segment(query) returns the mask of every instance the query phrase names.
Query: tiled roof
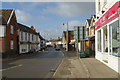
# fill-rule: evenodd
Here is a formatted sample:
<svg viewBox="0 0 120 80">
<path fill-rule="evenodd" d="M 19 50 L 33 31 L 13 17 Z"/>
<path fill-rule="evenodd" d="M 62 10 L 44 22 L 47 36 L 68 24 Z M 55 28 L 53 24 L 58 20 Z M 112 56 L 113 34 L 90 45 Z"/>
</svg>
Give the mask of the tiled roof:
<svg viewBox="0 0 120 80">
<path fill-rule="evenodd" d="M 29 27 L 19 23 L 17 23 L 17 28 L 21 31 L 22 31 L 34 34 L 39 34 L 37 32 L 33 30 Z"/>
<path fill-rule="evenodd" d="M 7 24 L 9 18 L 13 10 L 14 9 L 0 9 L 0 15 L 2 15 L 0 18 L 0 24 L 4 24 L 3 25 Z"/>
</svg>

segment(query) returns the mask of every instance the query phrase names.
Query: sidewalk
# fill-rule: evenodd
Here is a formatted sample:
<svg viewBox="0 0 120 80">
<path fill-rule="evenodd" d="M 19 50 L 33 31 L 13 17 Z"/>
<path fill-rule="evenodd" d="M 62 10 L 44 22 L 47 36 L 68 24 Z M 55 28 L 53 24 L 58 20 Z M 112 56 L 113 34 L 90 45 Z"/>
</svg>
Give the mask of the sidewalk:
<svg viewBox="0 0 120 80">
<path fill-rule="evenodd" d="M 80 59 L 74 56 L 73 57 L 71 56 L 69 57 L 70 54 L 75 55 L 77 54 L 73 52 L 74 53 L 68 52 L 70 53 L 66 52 L 66 54 L 64 50 L 61 50 L 64 52 L 65 56 L 65 58 L 63 60 L 61 64 L 58 68 L 56 72 L 53 77 L 54 78 L 81 78 L 81 80 L 82 80 L 82 78 L 86 79 L 90 80 L 88 79 L 93 79 L 95 80 L 99 78 L 105 79 L 110 78 L 107 80 L 114 80 L 114 78 L 118 78 L 118 76 L 117 72 L 114 71 L 99 61 L 94 58 L 80 58 Z"/>
<path fill-rule="evenodd" d="M 16 60 L 14 59 L 19 59 L 32 56 L 36 55 L 42 52 L 37 52 L 35 53 L 27 54 L 29 53 L 25 54 L 19 55 L 13 57 L 3 58 L 2 59 L 3 63 L 5 61 Z"/>
</svg>

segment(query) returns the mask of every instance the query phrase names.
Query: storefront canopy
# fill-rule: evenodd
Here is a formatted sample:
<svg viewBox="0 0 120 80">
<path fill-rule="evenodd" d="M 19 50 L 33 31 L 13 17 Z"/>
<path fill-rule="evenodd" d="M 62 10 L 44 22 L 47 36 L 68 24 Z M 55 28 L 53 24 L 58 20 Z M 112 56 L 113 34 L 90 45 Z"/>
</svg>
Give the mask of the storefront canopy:
<svg viewBox="0 0 120 80">
<path fill-rule="evenodd" d="M 74 40 L 69 43 L 70 44 L 75 44 L 75 41 Z"/>
</svg>

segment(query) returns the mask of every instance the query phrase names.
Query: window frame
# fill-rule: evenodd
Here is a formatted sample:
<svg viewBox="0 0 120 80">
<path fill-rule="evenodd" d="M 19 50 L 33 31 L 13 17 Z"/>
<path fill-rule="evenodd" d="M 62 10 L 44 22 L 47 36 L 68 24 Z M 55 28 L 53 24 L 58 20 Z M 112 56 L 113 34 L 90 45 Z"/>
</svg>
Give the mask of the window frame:
<svg viewBox="0 0 120 80">
<path fill-rule="evenodd" d="M 12 39 L 10 42 L 10 49 L 13 50 L 14 48 L 14 41 Z"/>
<path fill-rule="evenodd" d="M 10 25 L 10 34 L 14 34 L 14 26 L 12 25 Z"/>
</svg>

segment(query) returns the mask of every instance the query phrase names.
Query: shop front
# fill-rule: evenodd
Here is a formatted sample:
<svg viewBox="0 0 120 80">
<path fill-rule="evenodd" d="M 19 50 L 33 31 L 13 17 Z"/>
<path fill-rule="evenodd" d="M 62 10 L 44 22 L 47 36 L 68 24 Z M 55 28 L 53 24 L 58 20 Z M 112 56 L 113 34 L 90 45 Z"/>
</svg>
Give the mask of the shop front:
<svg viewBox="0 0 120 80">
<path fill-rule="evenodd" d="M 119 72 L 119 70 L 120 70 L 118 66 L 120 65 L 119 63 L 120 61 L 120 51 L 119 53 L 120 46 L 118 42 L 119 40 L 120 42 L 120 38 L 119 36 L 120 32 L 119 21 L 120 20 L 119 17 L 118 8 L 119 10 L 119 5 L 118 3 L 120 2 L 116 2 L 112 7 L 111 5 L 111 9 L 110 7 L 108 11 L 106 11 L 106 12 L 95 24 L 95 46 L 96 50 L 95 48 L 96 56 L 95 54 L 96 59 L 100 60 L 102 62 L 117 72 Z"/>
</svg>

